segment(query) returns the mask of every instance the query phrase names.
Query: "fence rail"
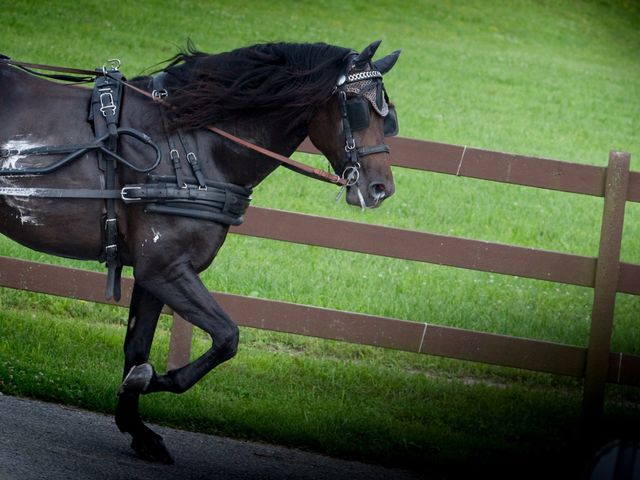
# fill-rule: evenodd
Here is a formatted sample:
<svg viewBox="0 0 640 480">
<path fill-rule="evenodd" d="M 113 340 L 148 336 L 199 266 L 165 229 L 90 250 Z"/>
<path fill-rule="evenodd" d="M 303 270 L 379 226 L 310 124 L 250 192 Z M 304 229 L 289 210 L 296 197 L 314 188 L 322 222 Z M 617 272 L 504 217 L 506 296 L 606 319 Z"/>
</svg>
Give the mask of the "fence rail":
<svg viewBox="0 0 640 480">
<path fill-rule="evenodd" d="M 626 201 L 640 202 L 640 172 L 629 171 L 629 155 L 611 152 L 607 168 L 403 138 L 389 139 L 395 166 L 587 195 L 604 197 L 603 216 L 599 253 L 597 258 L 366 224 L 256 207 L 250 207 L 243 226 L 232 228 L 232 233 L 338 249 L 582 286 L 594 289 L 591 333 L 588 347 L 575 346 L 374 316 L 214 292 L 222 307 L 241 325 L 518 368 L 584 378 L 583 410 L 588 417 L 601 416 L 606 382 L 640 386 L 640 356 L 609 352 L 616 292 L 640 295 L 640 265 L 619 262 L 619 254 Z M 103 303 L 104 274 L 0 257 L 0 286 L 28 290 Z M 169 363 L 171 368 L 188 362 L 191 340 L 191 327 L 174 315 Z M 122 307 L 128 304 L 132 281 L 123 278 Z M 306 141 L 299 150 L 311 153 L 318 152 Z"/>
</svg>

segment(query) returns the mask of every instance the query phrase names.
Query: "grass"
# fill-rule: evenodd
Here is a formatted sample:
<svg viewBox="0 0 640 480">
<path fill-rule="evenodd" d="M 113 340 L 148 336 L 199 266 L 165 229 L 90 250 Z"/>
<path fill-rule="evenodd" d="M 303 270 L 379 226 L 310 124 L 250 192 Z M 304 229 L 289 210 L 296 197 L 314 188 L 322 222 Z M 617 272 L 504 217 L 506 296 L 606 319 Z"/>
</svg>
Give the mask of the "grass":
<svg viewBox="0 0 640 480">
<path fill-rule="evenodd" d="M 640 7 L 635 1 L 510 2 L 508 9 L 500 2 L 337 2 L 176 2 L 169 8 L 162 2 L 121 3 L 105 18 L 100 2 L 58 2 L 44 7 L 38 2 L 0 0 L 3 33 L 0 51 L 17 59 L 89 68 L 117 55 L 129 77 L 172 55 L 190 36 L 202 50 L 219 51 L 262 41 L 320 41 L 359 48 L 381 37 L 383 54 L 402 47 L 403 53 L 385 83 L 398 109 L 402 136 L 606 166 L 609 149 L 631 151 L 633 169 L 640 170 L 640 112 L 637 107 L 640 96 Z M 144 398 L 143 411 L 152 420 L 189 428 L 304 447 L 343 456 L 414 466 L 421 460 L 445 470 L 463 459 L 472 464 L 498 462 L 508 456 L 516 464 L 527 451 L 532 462 L 571 450 L 581 386 L 573 380 L 456 361 L 244 329 L 240 354 L 185 395 Z M 203 278 L 210 289 L 585 346 L 587 341 L 592 294 L 590 289 L 249 238 L 232 236 Z M 334 189 L 280 170 L 255 189 L 256 205 L 591 256 L 597 255 L 602 199 L 400 169 L 394 169 L 398 194 L 375 212 L 361 212 L 333 201 Z M 111 411 L 120 371 L 124 310 L 2 289 L 0 295 L 0 390 Z M 639 298 L 618 294 L 612 349 L 640 355 Z M 629 388 L 608 388 L 608 412 L 612 421 L 638 425 L 638 390 Z M 627 205 L 622 260 L 640 264 L 639 205 Z M 1 237 L 0 254 L 102 270 L 101 265 L 59 259 L 25 249 Z M 167 340 L 166 319 L 158 333 L 153 362 L 163 366 Z M 300 154 L 296 157 L 323 166 L 323 160 Z M 203 349 L 207 342 L 198 336 L 195 349 Z"/>
<path fill-rule="evenodd" d="M 220 367 L 193 390 L 181 396 L 159 395 L 144 398 L 143 407 L 147 419 L 185 428 L 308 448 L 331 454 L 417 468 L 426 460 L 433 471 L 448 470 L 457 465 L 495 466 L 497 452 L 511 457 L 502 467 L 515 467 L 526 456 L 529 462 L 572 451 L 566 439 L 576 439 L 579 398 L 576 382 L 546 377 L 540 382 L 526 375 L 512 384 L 460 381 L 445 377 L 437 366 L 414 368 L 415 357 L 406 354 L 311 340 L 244 329 L 242 348 L 235 360 Z M 120 352 L 123 330 L 117 326 L 61 317 L 28 316 L 16 311 L 4 313 L 0 329 L 1 387 L 7 394 L 30 395 L 35 391 L 44 399 L 109 412 L 113 411 L 114 392 L 119 382 Z M 169 340 L 165 330 L 159 331 L 152 359 L 161 364 Z M 206 340 L 198 336 L 195 349 L 206 348 Z M 565 469 L 573 466 L 567 458 L 558 458 Z M 553 421 L 554 429 L 546 428 Z"/>
</svg>

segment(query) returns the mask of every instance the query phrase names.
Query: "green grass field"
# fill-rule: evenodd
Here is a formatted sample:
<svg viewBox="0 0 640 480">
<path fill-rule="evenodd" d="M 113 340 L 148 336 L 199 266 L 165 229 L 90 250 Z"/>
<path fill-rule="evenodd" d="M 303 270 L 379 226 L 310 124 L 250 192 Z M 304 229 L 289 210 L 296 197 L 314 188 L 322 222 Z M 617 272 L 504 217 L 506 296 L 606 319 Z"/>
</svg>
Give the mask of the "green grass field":
<svg viewBox="0 0 640 480">
<path fill-rule="evenodd" d="M 441 2 L 331 1 L 321 2 L 123 2 L 107 17 L 100 2 L 0 2 L 1 52 L 19 60 L 91 68 L 117 56 L 130 77 L 173 55 L 190 37 L 201 50 L 215 52 L 264 41 L 321 41 L 359 49 L 381 37 L 383 53 L 402 48 L 401 60 L 384 81 L 399 112 L 402 136 L 605 166 L 610 149 L 632 152 L 632 169 L 640 171 L 640 4 L 630 1 L 530 2 Z M 185 395 L 146 397 L 142 408 L 149 419 L 182 427 L 288 444 L 343 456 L 413 466 L 423 463 L 445 470 L 459 463 L 492 464 L 506 458 L 537 461 L 570 450 L 580 406 L 581 383 L 570 379 L 286 335 L 243 329 L 240 354 Z M 203 278 L 209 289 L 585 346 L 587 342 L 592 295 L 590 289 L 249 238 L 232 236 Z M 255 191 L 253 204 L 347 219 L 592 256 L 596 256 L 603 200 L 599 199 L 395 168 L 397 194 L 378 211 L 364 212 L 334 202 L 335 189 L 285 171 L 277 171 Z M 0 289 L 0 392 L 29 395 L 112 412 L 120 371 L 125 310 Z M 640 298 L 618 295 L 612 350 L 640 354 Z M 614 425 L 640 421 L 639 391 L 630 387 L 608 389 L 608 410 Z M 640 206 L 627 205 L 622 260 L 640 264 Z M 101 270 L 101 265 L 58 259 L 24 249 L 2 237 L 0 254 Z M 163 366 L 167 340 L 166 322 L 159 331 L 154 363 Z M 295 157 L 324 166 L 323 160 L 299 154 Z M 205 348 L 204 338 L 196 338 L 195 350 Z"/>
</svg>

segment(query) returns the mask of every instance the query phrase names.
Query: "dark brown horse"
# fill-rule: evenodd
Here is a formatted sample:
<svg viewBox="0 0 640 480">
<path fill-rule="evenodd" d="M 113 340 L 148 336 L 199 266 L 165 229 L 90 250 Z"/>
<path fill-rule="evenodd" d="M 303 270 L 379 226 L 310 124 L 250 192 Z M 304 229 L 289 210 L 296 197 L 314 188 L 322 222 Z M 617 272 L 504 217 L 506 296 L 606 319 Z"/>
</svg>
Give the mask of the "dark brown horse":
<svg viewBox="0 0 640 480">
<path fill-rule="evenodd" d="M 132 265 L 135 279 L 124 346 L 125 362 L 116 415 L 117 427 L 133 436 L 132 448 L 144 458 L 169 463 L 173 461 L 160 436 L 144 425 L 138 411 L 139 395 L 162 391 L 183 393 L 213 368 L 234 356 L 238 345 L 238 328 L 213 299 L 197 275 L 210 265 L 225 239 L 230 224 L 239 223 L 251 190 L 281 163 L 208 130 L 212 125 L 284 156 L 291 155 L 306 136 L 325 154 L 336 173 L 347 181 L 346 202 L 364 207 L 375 207 L 395 192 L 384 135 L 398 129 L 394 109 L 388 102 L 381 77 L 395 64 L 399 51 L 375 62 L 371 59 L 380 42 L 374 42 L 362 52 L 321 44 L 264 44 L 210 56 L 191 49 L 175 57 L 165 69 L 152 76 L 134 79 L 118 104 L 104 92 L 47 81 L 0 62 L 0 232 L 30 248 L 60 256 L 104 261 L 110 247 L 117 248 L 117 265 Z M 212 337 L 212 348 L 189 365 L 160 374 L 147 361 L 162 305 L 168 305 L 183 318 L 207 332 Z M 93 95 L 94 117 L 119 110 L 118 136 L 98 134 L 96 120 L 86 121 Z M 110 245 L 105 224 L 112 222 L 115 236 Z M 111 180 L 106 165 L 109 160 L 116 166 Z M 155 104 L 144 92 L 162 100 Z M 55 150 L 54 146 L 74 146 Z M 115 137 L 116 144 L 105 146 Z"/>
</svg>

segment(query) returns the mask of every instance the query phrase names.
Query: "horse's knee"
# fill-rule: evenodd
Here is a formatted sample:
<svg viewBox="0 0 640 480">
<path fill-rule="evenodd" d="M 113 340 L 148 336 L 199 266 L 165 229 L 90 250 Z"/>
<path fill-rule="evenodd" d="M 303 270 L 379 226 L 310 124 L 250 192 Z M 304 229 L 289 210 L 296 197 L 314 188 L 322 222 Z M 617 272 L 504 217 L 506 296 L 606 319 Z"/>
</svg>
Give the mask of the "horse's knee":
<svg viewBox="0 0 640 480">
<path fill-rule="evenodd" d="M 227 360 L 235 356 L 237 352 L 239 341 L 239 327 L 232 323 L 222 332 L 217 334 L 213 339 L 213 347 L 218 355 L 225 360 Z"/>
</svg>

